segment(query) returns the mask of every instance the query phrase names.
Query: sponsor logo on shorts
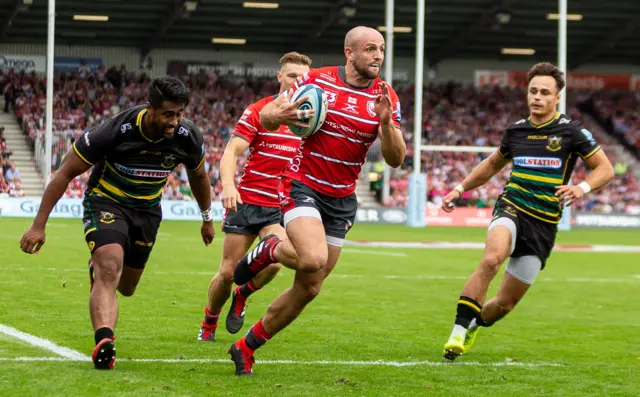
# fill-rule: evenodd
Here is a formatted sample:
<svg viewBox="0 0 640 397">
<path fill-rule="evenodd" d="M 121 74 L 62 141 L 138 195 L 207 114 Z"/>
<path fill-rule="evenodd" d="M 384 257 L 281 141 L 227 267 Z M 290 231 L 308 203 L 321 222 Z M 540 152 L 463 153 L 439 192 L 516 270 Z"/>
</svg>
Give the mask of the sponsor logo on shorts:
<svg viewBox="0 0 640 397">
<path fill-rule="evenodd" d="M 90 241 L 89 243 L 88 241 L 88 247 L 91 253 L 93 251 L 95 247 L 95 243 L 94 241 Z"/>
<path fill-rule="evenodd" d="M 522 156 L 516 156 L 513 160 L 514 165 L 517 166 L 531 168 L 546 168 L 559 169 L 563 166 L 563 161 L 561 158 L 553 157 L 536 157 Z"/>
<path fill-rule="evenodd" d="M 152 247 L 154 243 L 152 242 L 145 242 L 136 240 L 135 242 L 135 246 L 136 245 L 144 247 L 148 247 L 150 248 Z"/>
<path fill-rule="evenodd" d="M 346 220 L 345 226 L 345 230 L 348 231 L 349 231 L 353 224 L 351 223 L 353 222 L 347 221 Z"/>
<path fill-rule="evenodd" d="M 110 224 L 114 222 L 115 220 L 115 215 L 109 212 L 101 211 L 101 213 L 100 222 L 106 224 Z"/>
</svg>

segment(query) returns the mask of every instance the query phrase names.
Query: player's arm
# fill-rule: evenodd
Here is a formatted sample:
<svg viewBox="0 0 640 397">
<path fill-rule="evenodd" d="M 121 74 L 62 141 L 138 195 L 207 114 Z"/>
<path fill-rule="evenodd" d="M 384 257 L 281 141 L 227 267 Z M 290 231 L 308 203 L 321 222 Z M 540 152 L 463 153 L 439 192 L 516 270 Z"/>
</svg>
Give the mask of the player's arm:
<svg viewBox="0 0 640 397">
<path fill-rule="evenodd" d="M 577 185 L 565 185 L 557 187 L 556 195 L 560 202 L 564 202 L 568 205 L 583 197 L 586 194 L 601 188 L 607 184 L 613 179 L 615 174 L 612 164 L 604 152 L 601 149 L 589 157 L 583 159 L 590 171 L 585 180 Z"/>
<path fill-rule="evenodd" d="M 565 203 L 567 206 L 583 197 L 585 194 L 598 189 L 609 183 L 614 176 L 614 170 L 609 160 L 604 152 L 587 129 L 582 128 L 579 124 L 575 124 L 575 127 L 572 132 L 573 151 L 580 156 L 591 171 L 585 180 L 577 185 L 565 185 L 556 187 L 557 190 L 555 194 L 561 203 Z"/>
<path fill-rule="evenodd" d="M 238 157 L 244 153 L 250 147 L 250 142 L 245 138 L 238 135 L 234 135 L 227 144 L 220 163 L 220 175 L 223 187 L 222 196 L 222 203 L 224 208 L 236 212 L 237 210 L 237 204 L 242 204 L 241 196 L 237 190 L 235 183 L 235 175 Z"/>
<path fill-rule="evenodd" d="M 207 246 L 212 242 L 215 235 L 213 224 L 211 189 L 210 181 L 206 171 L 205 162 L 205 150 L 203 138 L 200 131 L 197 127 L 193 126 L 190 134 L 194 139 L 193 143 L 188 150 L 189 157 L 184 163 L 187 169 L 187 175 L 191 189 L 201 211 L 202 219 L 201 233 L 203 241 Z"/>
<path fill-rule="evenodd" d="M 392 121 L 385 123 L 381 123 L 380 130 L 381 148 L 381 152 L 386 163 L 390 166 L 394 168 L 400 167 L 403 164 L 406 152 L 406 146 L 402 131 L 394 125 Z"/>
<path fill-rule="evenodd" d="M 40 207 L 32 225 L 23 236 L 20 244 L 23 251 L 27 253 L 37 253 L 45 241 L 45 229 L 50 213 L 65 191 L 69 183 L 77 176 L 85 172 L 91 167 L 103 159 L 111 150 L 114 145 L 115 130 L 114 119 L 110 119 L 82 135 L 73 145 L 66 155 L 61 167 L 56 173 L 44 192 Z"/>
<path fill-rule="evenodd" d="M 45 230 L 47 221 L 52 210 L 66 190 L 70 182 L 76 177 L 87 171 L 92 166 L 80 157 L 72 147 L 66 155 L 61 166 L 45 189 L 39 209 L 31 227 L 27 231 L 24 235 L 20 243 L 22 251 L 29 253 L 37 253 L 45 241 Z"/>
<path fill-rule="evenodd" d="M 406 153 L 406 147 L 403 134 L 400 128 L 400 104 L 396 94 L 392 92 L 386 83 L 381 83 L 381 94 L 376 97 L 374 104 L 374 112 L 378 115 L 380 122 L 380 129 L 379 133 L 381 141 L 381 152 L 386 163 L 395 169 L 403 164 Z"/>
<path fill-rule="evenodd" d="M 443 203 L 443 209 L 448 212 L 452 211 L 453 207 L 452 203 L 462 195 L 466 191 L 472 190 L 485 184 L 511 161 L 510 159 L 506 157 L 499 150 L 494 152 L 477 166 L 472 171 L 465 179 L 444 198 Z"/>
</svg>

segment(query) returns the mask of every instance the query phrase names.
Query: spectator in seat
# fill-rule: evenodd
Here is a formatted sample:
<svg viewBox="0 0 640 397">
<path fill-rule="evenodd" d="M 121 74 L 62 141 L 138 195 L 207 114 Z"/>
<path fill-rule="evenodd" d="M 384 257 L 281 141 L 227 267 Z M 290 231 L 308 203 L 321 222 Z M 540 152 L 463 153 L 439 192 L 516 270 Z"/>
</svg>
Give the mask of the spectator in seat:
<svg viewBox="0 0 640 397">
<path fill-rule="evenodd" d="M 14 163 L 12 163 L 9 170 L 5 172 L 5 178 L 9 183 L 14 182 L 19 184 L 20 182 L 20 173 L 18 169 L 16 167 Z"/>
</svg>

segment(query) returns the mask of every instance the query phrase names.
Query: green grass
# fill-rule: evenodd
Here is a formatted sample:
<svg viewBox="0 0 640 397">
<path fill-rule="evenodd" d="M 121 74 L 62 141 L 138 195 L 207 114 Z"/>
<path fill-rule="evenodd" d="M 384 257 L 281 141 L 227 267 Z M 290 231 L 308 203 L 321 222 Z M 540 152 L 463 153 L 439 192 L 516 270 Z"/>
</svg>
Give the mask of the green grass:
<svg viewBox="0 0 640 397">
<path fill-rule="evenodd" d="M 555 363 L 561 367 L 469 366 L 460 365 L 403 367 L 283 364 L 256 364 L 254 378 L 236 378 L 232 363 L 134 363 L 127 358 L 198 359 L 227 359 L 226 349 L 262 315 L 271 301 L 291 284 L 293 273 L 285 269 L 272 283 L 251 297 L 245 327 L 238 335 L 230 335 L 220 326 L 215 344 L 195 341 L 203 313 L 209 280 L 219 267 L 222 232 L 212 246 L 206 248 L 199 240 L 199 223 L 164 222 L 147 270 L 134 297 L 120 298 L 120 317 L 116 331 L 119 362 L 113 372 L 97 372 L 86 362 L 21 362 L 1 360 L 18 357 L 53 357 L 52 353 L 0 335 L 0 396 L 147 396 L 343 396 L 491 396 L 536 395 L 633 396 L 640 390 L 640 318 L 637 314 L 640 265 L 638 254 L 554 253 L 536 285 L 508 318 L 490 329 L 482 329 L 473 352 L 461 358 L 460 362 L 499 363 L 511 360 L 522 363 Z M 319 297 L 309 305 L 301 317 L 256 353 L 257 360 L 340 361 L 441 361 L 441 349 L 450 332 L 455 314 L 455 303 L 466 278 L 477 265 L 481 250 L 357 249 L 362 252 L 344 252 L 333 275 L 328 278 Z M 94 343 L 88 312 L 87 252 L 80 220 L 52 220 L 42 253 L 30 257 L 17 248 L 20 236 L 30 223 L 27 219 L 0 218 L 0 323 L 90 355 Z M 409 229 L 401 226 L 356 225 L 348 237 L 355 240 L 439 241 L 484 241 L 484 229 L 460 228 Z M 577 230 L 559 233 L 558 244 L 640 244 L 638 231 L 601 230 Z M 389 251 L 407 256 L 388 256 Z M 440 280 L 429 276 L 448 276 Z"/>
</svg>

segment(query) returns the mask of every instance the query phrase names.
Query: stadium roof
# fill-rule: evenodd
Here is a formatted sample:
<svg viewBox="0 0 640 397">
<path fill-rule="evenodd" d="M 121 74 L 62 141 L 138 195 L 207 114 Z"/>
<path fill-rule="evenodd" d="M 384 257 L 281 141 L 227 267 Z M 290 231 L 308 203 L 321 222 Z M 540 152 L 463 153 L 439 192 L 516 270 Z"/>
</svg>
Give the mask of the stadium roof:
<svg viewBox="0 0 640 397">
<path fill-rule="evenodd" d="M 145 53 L 154 48 L 184 48 L 232 51 L 286 51 L 294 49 L 315 53 L 342 51 L 343 34 L 354 25 L 382 26 L 385 21 L 385 0 L 253 0 L 257 2 L 271 1 L 278 4 L 276 9 L 244 8 L 242 0 L 57 0 L 56 44 L 135 46 Z M 501 48 L 532 48 L 536 53 L 528 59 L 556 59 L 557 21 L 547 19 L 547 13 L 557 13 L 557 0 L 426 0 L 427 8 L 425 52 L 431 64 L 449 58 L 519 59 L 519 55 L 502 55 Z M 640 0 L 569 0 L 569 14 L 579 14 L 583 20 L 568 22 L 568 57 L 570 68 L 589 62 L 637 64 L 640 59 Z M 25 43 L 46 43 L 48 2 L 44 0 L 0 0 L 0 42 Z M 396 56 L 414 56 L 415 50 L 416 0 L 395 0 L 395 26 L 411 28 L 410 33 L 396 33 Z M 107 16 L 107 22 L 74 21 L 74 15 Z M 211 43 L 213 38 L 246 39 L 243 45 Z"/>
</svg>

